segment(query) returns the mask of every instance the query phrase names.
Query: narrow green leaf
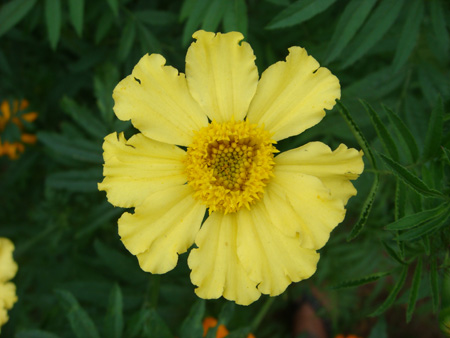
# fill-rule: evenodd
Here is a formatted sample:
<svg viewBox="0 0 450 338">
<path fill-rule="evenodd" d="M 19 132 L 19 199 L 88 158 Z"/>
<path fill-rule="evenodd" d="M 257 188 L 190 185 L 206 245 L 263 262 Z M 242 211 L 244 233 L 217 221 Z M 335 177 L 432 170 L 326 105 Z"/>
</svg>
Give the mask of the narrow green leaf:
<svg viewBox="0 0 450 338">
<path fill-rule="evenodd" d="M 183 4 L 180 11 L 179 21 L 182 22 L 189 17 L 191 13 L 194 10 L 195 4 L 199 1 L 195 0 L 184 0 Z"/>
<path fill-rule="evenodd" d="M 355 287 L 367 284 L 375 281 L 390 274 L 390 272 L 380 272 L 376 273 L 365 276 L 355 279 L 343 281 L 332 286 L 331 285 L 331 289 L 338 289 Z"/>
<path fill-rule="evenodd" d="M 123 330 L 124 326 L 123 309 L 123 299 L 121 290 L 118 284 L 114 284 L 111 291 L 107 311 L 104 322 L 104 328 L 105 336 L 109 338 L 118 338 L 122 337 Z"/>
<path fill-rule="evenodd" d="M 406 201 L 406 190 L 403 182 L 398 178 L 396 180 L 395 205 L 395 209 L 394 213 L 395 221 L 396 221 L 404 217 L 405 213 Z"/>
<path fill-rule="evenodd" d="M 85 226 L 80 229 L 75 235 L 75 239 L 80 239 L 90 234 L 96 230 L 96 229 L 105 224 L 110 224 L 113 219 L 117 219 L 120 214 L 123 213 L 123 209 L 114 207 L 106 201 L 105 202 L 94 207 L 93 207 L 86 220 Z"/>
<path fill-rule="evenodd" d="M 409 171 L 404 167 L 398 163 L 389 158 L 382 154 L 379 155 L 387 165 L 391 168 L 393 173 L 402 180 L 405 184 L 413 189 L 420 194 L 426 197 L 443 197 L 443 195 L 438 191 L 430 188 L 420 179 L 415 175 Z"/>
<path fill-rule="evenodd" d="M 200 26 L 203 18 L 210 4 L 210 0 L 197 0 L 194 4 L 192 10 L 191 10 L 184 28 L 182 36 L 182 42 L 183 46 L 187 46 L 187 44 L 191 41 L 192 35 Z"/>
<path fill-rule="evenodd" d="M 384 317 L 379 317 L 377 320 L 377 322 L 373 327 L 371 330 L 370 335 L 367 337 L 370 338 L 388 338 L 386 320 L 385 321 Z"/>
<path fill-rule="evenodd" d="M 410 292 L 409 297 L 406 318 L 407 324 L 411 320 L 415 307 L 417 300 L 420 284 L 422 276 L 422 261 L 421 257 L 418 261 L 414 274 L 413 278 Z"/>
<path fill-rule="evenodd" d="M 339 111 L 344 119 L 358 142 L 358 143 L 363 150 L 364 154 L 366 155 L 374 169 L 377 169 L 376 161 L 369 144 L 358 126 L 351 116 L 349 112 L 345 106 L 339 101 L 337 101 L 338 107 L 339 107 Z"/>
<path fill-rule="evenodd" d="M 443 124 L 444 108 L 442 100 L 439 95 L 431 115 L 426 136 L 423 158 L 426 160 L 432 158 L 436 156 L 440 153 L 441 143 L 443 131 Z"/>
<path fill-rule="evenodd" d="M 348 47 L 352 52 L 347 60 L 343 63 L 342 68 L 345 68 L 351 65 L 369 51 L 384 35 L 394 23 L 399 15 L 404 2 L 404 0 L 383 0 L 377 7 L 361 30 L 356 36 L 352 44 Z"/>
<path fill-rule="evenodd" d="M 109 14 L 109 11 L 108 14 L 103 14 L 98 21 L 94 37 L 96 45 L 97 44 L 104 39 L 111 28 L 114 21 L 114 17 Z"/>
<path fill-rule="evenodd" d="M 202 29 L 213 32 L 217 31 L 218 26 L 224 15 L 225 9 L 226 11 L 228 1 L 218 0 L 212 0 L 210 5 L 205 15 L 202 25 Z"/>
<path fill-rule="evenodd" d="M 70 170 L 49 174 L 46 179 L 46 186 L 56 189 L 62 189 L 74 192 L 94 192 L 98 191 L 97 185 L 100 181 L 102 177 L 102 168 L 89 168 L 91 169 L 75 170 Z"/>
<path fill-rule="evenodd" d="M 386 299 L 376 310 L 372 312 L 369 316 L 372 317 L 378 316 L 386 311 L 394 302 L 398 294 L 402 288 L 405 282 L 408 270 L 408 265 L 404 265 L 400 277 L 394 286 Z"/>
<path fill-rule="evenodd" d="M 167 325 L 162 318 L 158 314 L 155 309 L 149 309 L 149 316 L 144 326 L 144 333 L 145 337 L 171 338 L 174 338 L 170 331 Z"/>
<path fill-rule="evenodd" d="M 133 13 L 136 18 L 143 23 L 153 26 L 163 26 L 168 25 L 175 24 L 177 20 L 177 16 L 173 12 L 157 10 L 140 10 Z"/>
<path fill-rule="evenodd" d="M 327 51 L 327 58 L 325 62 L 326 64 L 336 59 L 354 36 L 369 14 L 377 0 L 368 0 L 364 1 L 356 0 L 352 0 L 346 7 L 343 13 L 341 14 Z"/>
<path fill-rule="evenodd" d="M 444 154 L 445 158 L 448 163 L 449 165 L 450 163 L 450 149 L 448 149 L 444 147 L 442 147 L 442 150 Z"/>
<path fill-rule="evenodd" d="M 432 257 L 430 267 L 430 280 L 431 290 L 433 309 L 433 313 L 436 313 L 438 309 L 439 305 L 439 276 L 437 268 L 437 257 Z"/>
<path fill-rule="evenodd" d="M 12 28 L 24 18 L 30 11 L 34 6 L 37 0 L 13 0 L 3 4 L 0 8 L 0 36 L 4 35 L 8 31 Z"/>
<path fill-rule="evenodd" d="M 386 230 L 403 230 L 412 228 L 418 226 L 424 222 L 428 220 L 433 219 L 437 217 L 448 208 L 447 204 L 443 203 L 437 207 L 429 210 L 427 210 L 404 217 L 386 226 Z"/>
<path fill-rule="evenodd" d="M 429 256 L 431 252 L 431 249 L 430 236 L 426 235 L 423 237 L 422 238 L 422 242 L 425 252 L 426 255 Z"/>
<path fill-rule="evenodd" d="M 274 17 L 271 21 L 266 27 L 268 29 L 274 29 L 288 27 L 299 24 L 308 20 L 312 18 L 318 14 L 324 11 L 332 5 L 336 0 L 298 0 L 285 9 L 280 13 Z"/>
<path fill-rule="evenodd" d="M 69 15 L 71 23 L 75 29 L 76 33 L 80 38 L 82 35 L 83 26 L 84 10 L 84 0 L 69 0 Z"/>
<path fill-rule="evenodd" d="M 419 155 L 419 150 L 415 139 L 411 132 L 400 117 L 388 107 L 383 105 L 383 107 L 388 116 L 389 119 L 395 128 L 400 140 L 403 144 L 405 149 L 409 149 L 408 150 L 414 163 L 418 161 Z"/>
<path fill-rule="evenodd" d="M 404 232 L 398 236 L 398 239 L 402 241 L 412 241 L 422 237 L 426 235 L 431 234 L 438 230 L 442 227 L 446 225 L 447 220 L 450 215 L 447 209 L 447 212 L 443 212 L 437 217 L 429 220 L 425 222 L 419 226 L 405 232 Z"/>
<path fill-rule="evenodd" d="M 130 52 L 134 42 L 136 30 L 136 26 L 134 21 L 130 20 L 129 19 L 127 23 L 126 23 L 121 36 L 119 43 L 118 52 L 118 56 L 119 60 L 123 61 L 126 59 Z"/>
<path fill-rule="evenodd" d="M 117 17 L 119 12 L 119 0 L 107 0 L 109 6 L 114 14 L 115 17 Z"/>
<path fill-rule="evenodd" d="M 220 325 L 224 325 L 227 326 L 232 317 L 234 313 L 235 307 L 235 303 L 231 302 L 227 302 L 222 306 L 221 311 L 218 318 L 218 324 L 213 328 L 209 329 L 206 338 L 215 338 L 217 333 L 217 331 Z"/>
<path fill-rule="evenodd" d="M 90 317 L 87 313 L 80 305 L 73 295 L 69 292 L 64 290 L 56 290 L 55 292 L 61 305 L 65 311 L 71 327 L 76 337 L 81 338 L 99 338 L 99 335 L 94 323 Z"/>
<path fill-rule="evenodd" d="M 446 24 L 445 14 L 446 12 L 444 8 L 441 0 L 435 0 L 426 2 L 430 5 L 431 19 L 431 23 L 437 40 L 445 53 L 448 51 L 450 44 L 450 40 L 449 33 L 447 29 Z"/>
<path fill-rule="evenodd" d="M 238 31 L 242 33 L 246 37 L 247 35 L 248 27 L 247 6 L 245 0 L 234 0 L 230 1 L 227 1 L 227 7 L 226 7 L 223 19 L 223 25 L 225 32 Z"/>
<path fill-rule="evenodd" d="M 368 102 L 361 100 L 360 102 L 362 103 L 365 109 L 369 115 L 373 125 L 384 147 L 386 152 L 390 154 L 391 158 L 398 162 L 399 156 L 396 144 L 395 143 L 390 134 L 381 120 L 379 116 L 374 109 L 370 106 Z"/>
<path fill-rule="evenodd" d="M 202 321 L 204 316 L 205 310 L 205 301 L 202 299 L 198 299 L 191 308 L 189 314 L 182 323 L 180 331 L 180 338 L 195 338 L 203 336 L 203 330 Z"/>
<path fill-rule="evenodd" d="M 406 13 L 406 20 L 403 27 L 397 46 L 395 56 L 394 55 L 393 68 L 394 72 L 396 72 L 404 65 L 414 49 L 416 45 L 419 32 L 420 28 L 424 15 L 424 0 L 409 0 L 408 3 L 408 9 Z"/>
<path fill-rule="evenodd" d="M 55 50 L 58 43 L 60 37 L 61 25 L 61 0 L 45 0 L 45 16 L 48 35 L 49 41 L 52 49 Z"/>
<path fill-rule="evenodd" d="M 14 336 L 16 338 L 58 338 L 60 337 L 50 332 L 39 330 L 25 330 L 21 331 Z"/>
<path fill-rule="evenodd" d="M 390 257 L 392 258 L 402 265 L 406 264 L 401 256 L 401 254 L 392 248 L 387 242 L 383 241 L 382 242 L 383 246 Z"/>
</svg>

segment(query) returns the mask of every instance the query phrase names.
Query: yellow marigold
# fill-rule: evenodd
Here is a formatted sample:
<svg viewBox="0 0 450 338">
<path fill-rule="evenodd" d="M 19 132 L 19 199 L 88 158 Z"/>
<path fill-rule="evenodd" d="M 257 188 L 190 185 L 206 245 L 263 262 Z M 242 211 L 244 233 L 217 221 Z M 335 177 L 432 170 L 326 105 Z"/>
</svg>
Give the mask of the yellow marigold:
<svg viewBox="0 0 450 338">
<path fill-rule="evenodd" d="M 16 288 L 14 284 L 9 281 L 16 275 L 18 267 L 13 258 L 14 245 L 9 239 L 0 237 L 0 329 L 9 319 L 7 311 L 11 309 L 17 300 L 16 292 Z"/>
<path fill-rule="evenodd" d="M 193 36 L 197 41 L 191 44 L 186 54 L 186 75 L 165 64 L 166 60 L 159 54 L 146 55 L 138 62 L 131 74 L 118 84 L 113 93 L 115 114 L 122 120 L 130 120 L 141 132 L 126 140 L 123 134 L 109 134 L 104 141 L 104 181 L 98 185 L 113 205 L 126 208 L 135 207 L 134 213 L 125 212 L 119 220 L 119 234 L 126 248 L 137 257 L 142 270 L 161 275 L 177 266 L 178 254 L 184 253 L 195 243 L 188 260 L 197 295 L 207 299 L 223 297 L 239 304 L 251 304 L 263 293 L 273 296 L 281 294 L 291 282 L 298 282 L 314 274 L 319 257 L 317 250 L 325 245 L 333 228 L 344 219 L 346 202 L 357 192 L 350 181 L 356 179 L 363 170 L 362 152 L 341 145 L 333 151 L 323 143 L 313 142 L 276 156 L 275 142 L 298 134 L 318 123 L 341 95 L 339 80 L 300 47 L 291 47 L 285 62 L 278 62 L 267 69 L 259 79 L 253 51 L 238 31 L 225 34 L 197 31 Z M 210 214 L 202 225 L 207 208 Z"/>
<path fill-rule="evenodd" d="M 23 122 L 32 123 L 37 117 L 37 112 L 30 112 L 18 114 L 27 108 L 29 104 L 27 100 L 22 100 L 20 101 L 14 100 L 11 107 L 10 102 L 5 100 L 0 105 L 0 156 L 7 156 L 11 159 L 17 159 L 21 153 L 23 153 L 25 148 L 25 144 L 32 144 L 36 143 L 36 137 L 35 135 L 24 132 L 24 126 Z M 2 142 L 1 134 L 7 127 L 10 122 L 20 129 L 20 139 L 16 140 L 12 142 L 4 140 Z"/>
<path fill-rule="evenodd" d="M 217 319 L 216 319 L 212 317 L 206 317 L 203 321 L 203 337 L 207 337 L 206 336 L 210 328 L 212 328 L 216 327 L 218 323 Z M 223 325 L 219 325 L 219 326 L 216 333 L 216 338 L 223 338 L 228 336 L 229 332 L 227 328 Z M 255 336 L 251 333 L 249 334 L 248 334 L 247 338 L 255 338 Z"/>
</svg>

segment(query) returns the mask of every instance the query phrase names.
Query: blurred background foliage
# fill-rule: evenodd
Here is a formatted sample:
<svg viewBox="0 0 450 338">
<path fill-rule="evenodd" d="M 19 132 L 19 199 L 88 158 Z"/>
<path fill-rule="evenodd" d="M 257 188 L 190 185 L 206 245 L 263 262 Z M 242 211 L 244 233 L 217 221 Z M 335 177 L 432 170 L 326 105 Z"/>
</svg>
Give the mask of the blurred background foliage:
<svg viewBox="0 0 450 338">
<path fill-rule="evenodd" d="M 37 134 L 37 144 L 27 145 L 18 160 L 0 156 L 0 236 L 11 238 L 16 245 L 15 258 L 20 268 L 15 280 L 19 299 L 1 333 L 4 337 L 201 337 L 201 319 L 211 315 L 227 326 L 231 337 L 245 337 L 250 330 L 258 337 L 302 337 L 299 316 L 305 304 L 313 308 L 329 337 L 342 333 L 353 333 L 365 337 L 444 337 L 446 328 L 450 335 L 450 205 L 449 200 L 450 154 L 449 111 L 450 87 L 449 46 L 450 1 L 443 0 L 145 0 L 4 0 L 0 2 L 0 101 L 28 100 L 29 106 L 17 115 L 38 112 L 38 119 L 23 126 L 27 133 Z M 312 140 L 320 140 L 335 148 L 342 142 L 365 151 L 366 171 L 356 183 L 359 195 L 350 200 L 346 220 L 334 232 L 322 252 L 317 272 L 311 279 L 290 286 L 284 294 L 272 300 L 266 297 L 246 308 L 222 300 L 202 301 L 195 296 L 184 254 L 175 270 L 161 277 L 141 272 L 136 259 L 124 249 L 117 235 L 117 219 L 124 210 L 110 206 L 96 185 L 102 178 L 102 139 L 112 131 L 134 132 L 130 123 L 118 121 L 113 114 L 112 90 L 145 53 L 160 53 L 174 66 L 184 72 L 184 57 L 193 32 L 200 28 L 212 31 L 241 31 L 254 49 L 260 74 L 271 64 L 285 58 L 289 46 L 300 45 L 341 79 L 342 100 L 317 127 L 280 143 L 280 150 L 293 148 Z M 21 128 L 3 126 L 0 135 L 2 143 L 20 141 Z"/>
</svg>

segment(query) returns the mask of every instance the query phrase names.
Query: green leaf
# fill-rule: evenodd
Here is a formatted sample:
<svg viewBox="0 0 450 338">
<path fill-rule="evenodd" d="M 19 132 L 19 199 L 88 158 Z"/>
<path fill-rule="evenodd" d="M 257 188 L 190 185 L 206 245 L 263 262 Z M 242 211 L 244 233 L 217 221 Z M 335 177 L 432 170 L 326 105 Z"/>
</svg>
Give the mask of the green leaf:
<svg viewBox="0 0 450 338">
<path fill-rule="evenodd" d="M 122 32 L 118 48 L 118 57 L 120 61 L 124 61 L 128 56 L 130 52 L 134 42 L 136 30 L 136 26 L 134 21 L 130 20 L 128 20 Z"/>
<path fill-rule="evenodd" d="M 444 197 L 440 192 L 430 188 L 420 179 L 415 175 L 409 171 L 404 167 L 398 163 L 389 158 L 382 154 L 380 154 L 381 157 L 386 164 L 391 168 L 393 173 L 402 180 L 405 184 L 413 189 L 420 194 L 426 197 Z"/>
<path fill-rule="evenodd" d="M 362 230 L 367 221 L 369 215 L 378 189 L 379 183 L 379 175 L 380 174 L 376 173 L 374 179 L 371 189 L 364 203 L 359 217 L 357 222 L 356 222 L 347 238 L 347 241 L 350 241 L 357 237 Z"/>
<path fill-rule="evenodd" d="M 405 232 L 398 236 L 398 240 L 405 241 L 412 241 L 422 237 L 426 235 L 431 234 L 438 230 L 442 227 L 446 225 L 447 220 L 450 215 L 447 209 L 447 212 L 442 212 L 439 216 L 429 220 L 418 226 L 412 229 Z"/>
<path fill-rule="evenodd" d="M 145 336 L 147 337 L 170 338 L 174 338 L 166 324 L 156 311 L 155 309 L 149 309 L 148 312 L 148 318 L 144 325 L 144 329 L 143 331 Z"/>
<path fill-rule="evenodd" d="M 375 281 L 390 274 L 390 272 L 379 272 L 377 273 L 376 273 L 365 276 L 355 279 L 343 281 L 331 286 L 331 289 L 338 289 L 355 287 L 367 284 Z"/>
<path fill-rule="evenodd" d="M 343 63 L 342 68 L 345 68 L 351 65 L 369 51 L 384 35 L 394 23 L 400 13 L 404 0 L 383 0 L 377 7 L 361 30 L 356 36 L 349 48 L 352 51 L 349 58 Z"/>
<path fill-rule="evenodd" d="M 116 284 L 114 284 L 110 294 L 108 307 L 106 317 L 105 315 L 104 328 L 105 336 L 109 338 L 118 338 L 122 337 L 123 330 L 124 326 L 123 309 L 123 300 L 122 293 L 120 287 Z"/>
<path fill-rule="evenodd" d="M 60 337 L 50 332 L 39 330 L 23 330 L 25 331 L 21 331 L 14 336 L 16 338 L 58 338 Z"/>
<path fill-rule="evenodd" d="M 107 0 L 108 4 L 112 11 L 115 17 L 118 17 L 119 7 L 119 0 Z"/>
<path fill-rule="evenodd" d="M 339 107 L 339 111 L 346 122 L 361 148 L 362 148 L 364 153 L 368 158 L 372 166 L 377 169 L 376 161 L 369 144 L 358 126 L 351 116 L 349 112 L 345 106 L 339 101 L 337 101 L 338 107 Z"/>
<path fill-rule="evenodd" d="M 435 0 L 426 2 L 430 5 L 431 18 L 430 21 L 434 31 L 437 40 L 444 51 L 447 52 L 449 48 L 450 44 L 450 40 L 448 31 L 446 27 L 445 10 L 443 4 L 441 0 Z"/>
<path fill-rule="evenodd" d="M 396 181 L 395 203 L 394 217 L 395 221 L 399 220 L 399 219 L 404 217 L 405 213 L 406 201 L 406 190 L 404 184 L 401 180 L 397 178 Z"/>
<path fill-rule="evenodd" d="M 180 338 L 195 338 L 203 336 L 203 331 L 202 320 L 204 316 L 205 310 L 205 301 L 202 299 L 198 299 L 191 308 L 189 314 L 182 323 L 180 331 Z"/>
<path fill-rule="evenodd" d="M 114 17 L 109 14 L 110 13 L 106 14 L 104 13 L 100 18 L 98 21 L 95 33 L 94 40 L 95 38 L 95 43 L 97 44 L 102 40 L 103 40 L 111 28 L 114 21 Z"/>
<path fill-rule="evenodd" d="M 346 7 L 343 13 L 341 14 L 335 30 L 331 39 L 331 42 L 328 47 L 326 63 L 328 63 L 336 59 L 354 36 L 369 14 L 377 0 L 367 0 L 363 1 L 359 0 L 352 0 Z"/>
<path fill-rule="evenodd" d="M 382 242 L 383 246 L 390 257 L 397 261 L 398 263 L 402 265 L 406 264 L 401 256 L 401 253 L 393 249 L 387 242 L 383 241 Z"/>
<path fill-rule="evenodd" d="M 227 326 L 232 317 L 234 313 L 235 307 L 235 303 L 231 302 L 227 302 L 222 306 L 221 311 L 218 318 L 218 324 L 213 328 L 209 329 L 206 338 L 215 338 L 217 333 L 217 331 L 220 325 L 224 325 Z"/>
<path fill-rule="evenodd" d="M 386 321 L 385 321 L 384 317 L 379 317 L 376 324 L 373 327 L 370 332 L 370 335 L 367 337 L 370 338 L 388 338 Z"/>
<path fill-rule="evenodd" d="M 443 124 L 444 108 L 442 100 L 439 95 L 434 108 L 432 111 L 430 119 L 426 136 L 423 158 L 426 160 L 435 157 L 440 153 L 442 136 L 443 132 Z"/>
<path fill-rule="evenodd" d="M 399 156 L 398 152 L 397 147 L 393 139 L 378 115 L 369 104 L 365 101 L 361 100 L 360 102 L 362 103 L 365 109 L 369 115 L 371 120 L 380 139 L 386 152 L 390 154 L 391 158 L 398 162 Z"/>
<path fill-rule="evenodd" d="M 84 0 L 69 0 L 69 14 L 70 20 L 77 33 L 77 34 L 80 38 L 82 35 L 83 26 L 84 4 Z"/>
<path fill-rule="evenodd" d="M 63 290 L 56 290 L 55 292 L 58 298 L 59 302 L 65 311 L 71 327 L 77 338 L 99 338 L 98 332 L 92 320 L 85 310 L 80 306 L 78 302 L 75 298 L 70 292 Z"/>
<path fill-rule="evenodd" d="M 112 205 L 105 201 L 105 202 L 94 207 L 93 207 L 86 220 L 85 226 L 78 231 L 75 235 L 75 239 L 79 239 L 92 233 L 99 227 L 107 223 L 110 225 L 112 220 L 118 217 L 122 212 L 123 214 L 123 209 L 119 208 L 114 208 Z"/>
<path fill-rule="evenodd" d="M 444 203 L 433 209 L 427 210 L 404 217 L 386 226 L 386 230 L 403 230 L 412 228 L 418 226 L 424 222 L 433 219 L 437 217 L 448 208 L 447 203 Z"/>
<path fill-rule="evenodd" d="M 60 37 L 61 25 L 61 0 L 45 0 L 45 16 L 48 35 L 49 41 L 52 49 L 55 50 L 58 43 Z"/>
<path fill-rule="evenodd" d="M 407 310 L 406 318 L 407 324 L 411 320 L 415 307 L 417 300 L 420 284 L 422 276 L 422 259 L 420 258 L 417 264 L 414 274 L 412 282 L 411 290 L 410 291 Z"/>
<path fill-rule="evenodd" d="M 179 21 L 182 22 L 189 17 L 191 13 L 194 10 L 195 4 L 199 1 L 195 0 L 184 0 L 183 4 L 180 11 Z"/>
<path fill-rule="evenodd" d="M 177 20 L 177 16 L 173 12 L 157 10 L 141 10 L 134 12 L 134 16 L 141 22 L 153 26 L 163 26 L 168 25 L 175 24 Z"/>
<path fill-rule="evenodd" d="M 437 268 L 437 259 L 436 257 L 432 257 L 430 267 L 430 280 L 431 290 L 433 309 L 433 313 L 436 313 L 438 309 L 439 305 L 439 276 Z"/>
<path fill-rule="evenodd" d="M 4 35 L 7 32 L 23 19 L 30 11 L 34 6 L 37 0 L 13 0 L 3 4 L 0 8 L 0 36 Z"/>
<path fill-rule="evenodd" d="M 333 4 L 337 0 L 298 0 L 285 9 L 271 20 L 271 21 L 266 27 L 266 29 L 274 29 L 288 27 L 299 24 L 308 20 L 312 18 L 318 14 L 324 11 Z"/>
<path fill-rule="evenodd" d="M 386 299 L 376 310 L 372 312 L 369 316 L 372 317 L 378 316 L 386 311 L 394 302 L 398 294 L 402 288 L 405 282 L 408 270 L 408 265 L 404 265 L 400 277 L 394 286 Z"/>
<path fill-rule="evenodd" d="M 424 16 L 424 0 L 409 0 L 408 3 L 408 10 L 406 14 L 406 20 L 403 27 L 397 46 L 395 56 L 394 55 L 393 68 L 394 72 L 397 72 L 406 62 L 414 49 L 416 45 L 422 20 Z"/>
<path fill-rule="evenodd" d="M 395 128 L 400 140 L 403 144 L 405 149 L 409 149 L 408 150 L 414 163 L 418 160 L 419 156 L 419 150 L 415 139 L 411 132 L 400 117 L 396 113 L 386 106 L 383 105 L 383 107 L 388 116 L 389 119 Z"/>
<path fill-rule="evenodd" d="M 212 0 L 210 5 L 204 17 L 202 25 L 202 29 L 213 32 L 217 31 L 218 26 L 224 15 L 225 11 L 228 6 L 228 2 L 233 3 L 233 1 Z"/>
<path fill-rule="evenodd" d="M 78 192 L 94 192 L 98 191 L 97 184 L 102 178 L 102 168 L 89 168 L 91 169 L 75 170 L 70 170 L 49 174 L 46 179 L 46 186 L 57 189 L 64 189 L 69 191 Z"/>
<path fill-rule="evenodd" d="M 442 147 L 442 150 L 444 154 L 445 158 L 448 163 L 449 165 L 450 163 L 450 149 L 448 149 L 444 147 Z"/>
<path fill-rule="evenodd" d="M 248 26 L 247 6 L 245 0 L 234 0 L 230 1 L 226 1 L 227 6 L 224 13 L 223 22 L 224 31 L 226 32 L 237 31 L 241 32 L 245 37 L 247 36 Z"/>
<path fill-rule="evenodd" d="M 190 11 L 188 18 L 183 31 L 182 38 L 182 45 L 185 46 L 190 42 L 192 38 L 192 34 L 196 31 L 198 27 L 200 27 L 202 20 L 210 4 L 210 0 L 197 0 Z"/>
</svg>

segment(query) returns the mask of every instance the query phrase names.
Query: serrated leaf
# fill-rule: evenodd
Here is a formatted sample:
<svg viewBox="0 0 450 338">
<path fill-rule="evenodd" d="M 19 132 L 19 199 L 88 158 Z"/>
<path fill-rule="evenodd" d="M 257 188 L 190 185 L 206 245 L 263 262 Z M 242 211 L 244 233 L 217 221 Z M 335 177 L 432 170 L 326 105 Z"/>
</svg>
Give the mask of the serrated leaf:
<svg viewBox="0 0 450 338">
<path fill-rule="evenodd" d="M 406 20 L 403 27 L 397 46 L 395 56 L 394 55 L 393 68 L 394 72 L 396 72 L 405 64 L 412 52 L 416 45 L 419 32 L 420 28 L 424 15 L 424 0 L 409 0 L 408 3 L 408 8 L 406 14 Z"/>
<path fill-rule="evenodd" d="M 201 24 L 203 18 L 210 4 L 210 0 L 197 0 L 194 4 L 191 10 L 184 28 L 182 36 L 182 45 L 185 46 L 191 41 L 192 35 L 197 29 Z"/>
<path fill-rule="evenodd" d="M 386 299 L 376 310 L 372 312 L 369 316 L 372 317 L 378 316 L 386 311 L 394 302 L 398 294 L 402 288 L 405 282 L 408 270 L 408 265 L 404 265 L 399 279 L 397 281 Z"/>
<path fill-rule="evenodd" d="M 15 338 L 59 338 L 59 336 L 55 334 L 46 331 L 38 330 L 24 330 L 22 331 L 21 331 L 15 335 Z"/>
<path fill-rule="evenodd" d="M 384 147 L 386 152 L 390 154 L 391 158 L 398 162 L 399 156 L 396 144 L 395 143 L 390 134 L 386 128 L 378 115 L 374 109 L 366 101 L 360 100 L 369 115 L 373 125 Z"/>
<path fill-rule="evenodd" d="M 327 51 L 327 58 L 325 62 L 326 64 L 336 59 L 354 36 L 369 14 L 377 0 L 367 0 L 363 1 L 359 0 L 352 0 L 346 7 L 343 13 L 341 14 Z"/>
<path fill-rule="evenodd" d="M 73 295 L 69 292 L 64 290 L 56 290 L 55 292 L 58 298 L 59 302 L 65 311 L 66 315 L 68 319 L 73 332 L 79 338 L 99 338 L 99 335 L 94 323 L 90 317 L 87 313 L 80 305 Z"/>
<path fill-rule="evenodd" d="M 386 230 L 404 230 L 412 228 L 418 226 L 428 220 L 433 219 L 437 217 L 449 207 L 444 203 L 437 207 L 429 210 L 427 210 L 404 217 L 386 226 Z"/>
<path fill-rule="evenodd" d="M 69 16 L 71 23 L 75 29 L 76 33 L 80 38 L 82 35 L 83 26 L 84 10 L 84 0 L 69 0 Z"/>
<path fill-rule="evenodd" d="M 203 336 L 203 331 L 202 320 L 204 316 L 205 310 L 205 301 L 202 299 L 198 299 L 191 308 L 189 314 L 184 320 L 181 326 L 180 333 L 180 338 L 195 338 Z"/>
<path fill-rule="evenodd" d="M 119 0 L 107 0 L 107 2 L 112 11 L 116 17 L 118 16 L 119 8 Z"/>
<path fill-rule="evenodd" d="M 438 155 L 440 151 L 443 131 L 443 124 L 444 108 L 442 100 L 439 95 L 433 110 L 432 111 L 429 123 L 426 137 L 424 150 L 423 157 L 426 160 L 434 157 Z"/>
<path fill-rule="evenodd" d="M 227 6 L 224 13 L 223 22 L 224 31 L 226 32 L 237 31 L 241 32 L 245 37 L 247 36 L 248 26 L 247 6 L 245 0 L 235 0 L 231 1 L 226 1 Z"/>
<path fill-rule="evenodd" d="M 430 5 L 431 19 L 430 21 L 434 31 L 436 37 L 444 52 L 448 51 L 450 44 L 450 40 L 448 31 L 446 27 L 445 11 L 441 0 L 435 0 L 426 2 Z"/>
<path fill-rule="evenodd" d="M 380 273 L 376 273 L 365 276 L 355 279 L 343 281 L 331 286 L 331 289 L 338 289 L 356 287 L 358 286 L 367 284 L 375 281 L 390 274 L 390 272 L 378 272 Z"/>
<path fill-rule="evenodd" d="M 37 0 L 13 0 L 3 4 L 0 8 L 0 36 L 4 35 L 8 31 L 12 28 L 24 18 L 30 11 L 34 6 Z"/>
<path fill-rule="evenodd" d="M 450 216 L 448 212 L 443 212 L 437 217 L 429 220 L 425 222 L 419 226 L 405 232 L 404 232 L 398 236 L 398 240 L 405 241 L 412 241 L 429 234 L 431 234 L 438 230 L 442 227 L 446 225 L 447 220 Z"/>
<path fill-rule="evenodd" d="M 415 307 L 417 300 L 420 284 L 422 276 L 422 261 L 421 257 L 418 261 L 414 274 L 408 301 L 408 304 L 406 316 L 406 320 L 407 324 L 411 320 Z"/>
<path fill-rule="evenodd" d="M 50 45 L 53 50 L 55 50 L 58 43 L 60 37 L 61 25 L 61 0 L 45 0 L 45 14 L 46 24 Z"/>
<path fill-rule="evenodd" d="M 420 194 L 426 197 L 443 197 L 443 195 L 438 191 L 430 188 L 420 179 L 414 174 L 409 171 L 404 167 L 398 163 L 389 158 L 382 154 L 379 155 L 387 165 L 391 168 L 393 173 L 402 180 L 405 184 L 413 189 Z"/>
<path fill-rule="evenodd" d="M 394 217 L 395 221 L 399 220 L 399 219 L 404 217 L 405 213 L 406 201 L 406 191 L 403 182 L 399 179 L 397 177 L 396 182 L 395 203 Z"/>
<path fill-rule="evenodd" d="M 318 14 L 324 11 L 332 5 L 336 0 L 298 0 L 285 9 L 271 20 L 271 21 L 266 27 L 266 29 L 272 29 L 288 27 L 296 25 L 306 21 L 312 18 Z"/>
<path fill-rule="evenodd" d="M 124 61 L 128 56 L 130 52 L 134 42 L 136 30 L 136 26 L 134 21 L 130 20 L 125 24 L 125 25 L 124 29 L 123 29 L 118 48 L 118 57 L 120 61 Z"/>
<path fill-rule="evenodd" d="M 438 309 L 439 305 L 439 276 L 437 268 L 437 259 L 438 258 L 434 257 L 431 259 L 430 270 L 430 282 L 432 299 L 433 309 L 433 313 L 436 313 Z"/>
<path fill-rule="evenodd" d="M 204 17 L 202 25 L 202 29 L 209 31 L 213 31 L 211 32 L 217 31 L 218 26 L 224 15 L 224 13 L 227 7 L 227 1 L 219 0 L 212 0 L 210 5 Z"/>
<path fill-rule="evenodd" d="M 98 191 L 97 184 L 101 180 L 102 176 L 102 168 L 89 168 L 91 169 L 77 170 L 71 170 L 53 173 L 48 175 L 46 179 L 46 186 L 57 189 L 63 189 L 74 192 L 93 192 Z"/>
<path fill-rule="evenodd" d="M 392 258 L 402 265 L 406 264 L 401 256 L 402 255 L 395 250 L 388 244 L 384 241 L 382 241 L 383 246 L 390 257 Z"/>
<path fill-rule="evenodd" d="M 121 290 L 118 284 L 114 284 L 111 290 L 106 316 L 105 315 L 104 328 L 105 336 L 109 338 L 118 338 L 122 337 L 123 330 L 124 326 L 123 309 L 123 299 Z"/>
<path fill-rule="evenodd" d="M 383 107 L 390 121 L 395 128 L 399 137 L 405 148 L 410 152 L 411 158 L 414 163 L 418 160 L 419 156 L 419 150 L 416 141 L 414 137 L 409 129 L 398 115 L 388 107 L 383 105 Z"/>
<path fill-rule="evenodd" d="M 383 0 L 377 7 L 361 30 L 356 36 L 352 44 L 348 48 L 352 51 L 349 58 L 342 64 L 342 68 L 345 68 L 351 65 L 365 54 L 381 39 L 394 23 L 400 13 L 404 0 Z"/>
</svg>

